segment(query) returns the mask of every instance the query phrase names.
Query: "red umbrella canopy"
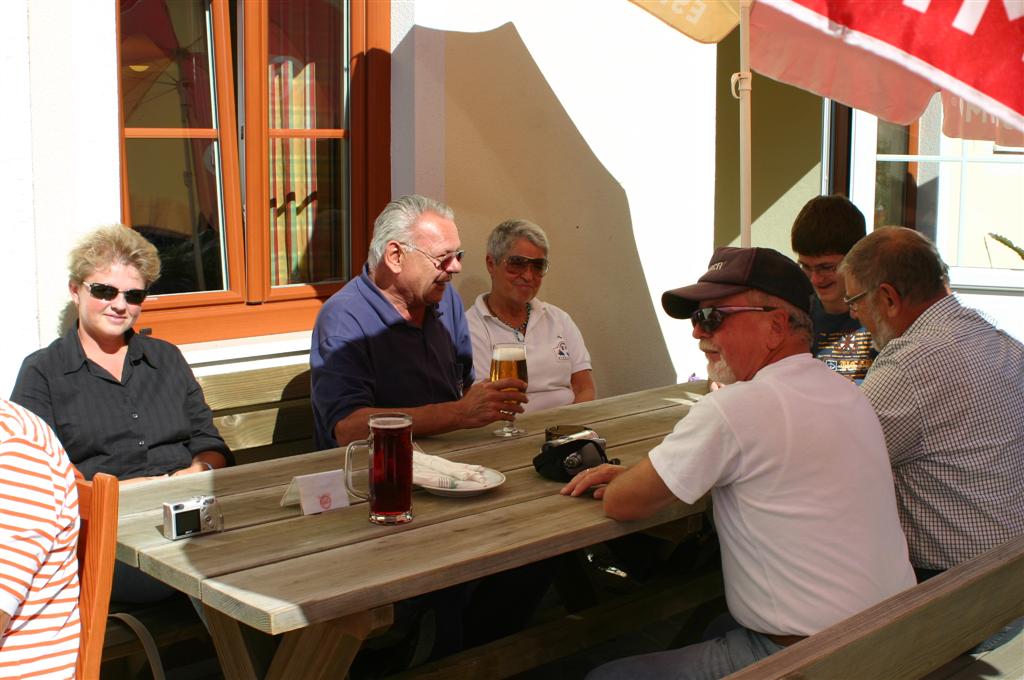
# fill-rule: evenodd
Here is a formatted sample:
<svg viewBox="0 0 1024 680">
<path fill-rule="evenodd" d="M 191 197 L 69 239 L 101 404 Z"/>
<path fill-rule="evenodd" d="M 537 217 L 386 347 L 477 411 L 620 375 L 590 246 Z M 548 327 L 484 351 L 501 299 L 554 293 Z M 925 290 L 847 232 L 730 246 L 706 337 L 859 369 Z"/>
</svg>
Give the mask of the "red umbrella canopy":
<svg viewBox="0 0 1024 680">
<path fill-rule="evenodd" d="M 984 138 L 1019 145 L 1024 138 L 1024 2 L 1017 0 L 793 0 L 757 0 L 751 11 L 751 65 L 758 72 L 876 115 L 889 122 L 908 124 L 919 117 L 936 91 L 944 92 L 944 131 L 949 136 Z"/>
</svg>

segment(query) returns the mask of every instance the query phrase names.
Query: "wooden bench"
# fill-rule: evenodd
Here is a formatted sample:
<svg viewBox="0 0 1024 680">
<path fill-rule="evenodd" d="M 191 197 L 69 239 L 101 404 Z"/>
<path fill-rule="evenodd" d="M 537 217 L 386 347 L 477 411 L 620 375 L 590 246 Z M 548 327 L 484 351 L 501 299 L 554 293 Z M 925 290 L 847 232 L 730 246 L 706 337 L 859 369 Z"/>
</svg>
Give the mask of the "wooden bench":
<svg viewBox="0 0 1024 680">
<path fill-rule="evenodd" d="M 315 450 L 313 439 L 313 422 L 310 397 L 310 370 L 307 363 L 198 377 L 208 404 L 213 411 L 214 423 L 234 454 L 238 464 L 276 458 Z"/>
<path fill-rule="evenodd" d="M 732 680 L 759 680 L 767 678 L 789 678 L 834 680 L 870 678 L 874 680 L 921 678 L 966 652 L 1013 620 L 1024 615 L 1024 535 L 905 591 L 728 677 Z"/>
</svg>

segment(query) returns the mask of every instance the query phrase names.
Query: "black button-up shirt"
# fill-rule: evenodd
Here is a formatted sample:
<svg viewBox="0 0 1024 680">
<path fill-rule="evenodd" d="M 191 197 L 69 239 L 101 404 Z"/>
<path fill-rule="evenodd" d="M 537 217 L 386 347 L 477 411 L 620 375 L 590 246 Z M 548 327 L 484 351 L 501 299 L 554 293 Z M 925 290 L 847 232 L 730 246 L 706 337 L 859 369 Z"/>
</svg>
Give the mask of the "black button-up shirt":
<svg viewBox="0 0 1024 680">
<path fill-rule="evenodd" d="M 206 404 L 201 390 L 183 356 L 173 344 L 129 331 L 126 335 L 128 349 L 120 382 L 85 355 L 75 327 L 48 347 L 25 358 L 10 399 L 36 413 L 54 429 L 71 460 L 88 480 L 97 472 L 105 472 L 123 479 L 166 474 L 190 466 L 195 454 L 211 450 L 223 453 L 230 465 L 233 461 L 226 445 L 212 422 L 212 412 Z"/>
</svg>

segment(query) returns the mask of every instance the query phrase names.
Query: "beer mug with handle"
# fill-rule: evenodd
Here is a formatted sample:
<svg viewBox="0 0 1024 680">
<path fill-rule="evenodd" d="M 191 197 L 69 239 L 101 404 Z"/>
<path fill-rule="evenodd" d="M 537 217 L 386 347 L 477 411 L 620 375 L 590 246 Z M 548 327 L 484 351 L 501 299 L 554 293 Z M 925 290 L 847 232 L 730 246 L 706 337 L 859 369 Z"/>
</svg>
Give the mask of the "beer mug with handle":
<svg viewBox="0 0 1024 680">
<path fill-rule="evenodd" d="M 369 521 L 378 524 L 400 524 L 412 521 L 411 502 L 412 480 L 412 418 L 405 413 L 380 413 L 369 416 L 370 439 L 351 442 L 346 448 L 344 461 L 346 486 L 351 494 L 369 501 Z M 352 481 L 352 469 L 351 454 L 353 449 L 367 448 L 369 458 L 368 477 L 369 493 L 364 493 L 354 488 Z"/>
</svg>

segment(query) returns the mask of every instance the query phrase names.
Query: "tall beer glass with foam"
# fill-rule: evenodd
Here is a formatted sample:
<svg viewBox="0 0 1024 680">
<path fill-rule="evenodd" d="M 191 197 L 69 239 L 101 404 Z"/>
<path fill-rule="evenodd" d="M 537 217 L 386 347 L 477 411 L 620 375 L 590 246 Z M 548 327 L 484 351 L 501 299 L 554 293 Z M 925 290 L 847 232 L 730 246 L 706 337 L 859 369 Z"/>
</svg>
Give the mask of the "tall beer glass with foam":
<svg viewBox="0 0 1024 680">
<path fill-rule="evenodd" d="M 494 381 L 506 378 L 516 378 L 528 383 L 528 377 L 525 345 L 518 343 L 499 343 L 493 345 L 490 372 L 490 380 Z M 515 415 L 510 413 L 510 418 L 504 427 L 498 430 L 494 431 L 494 435 L 500 437 L 509 437 L 526 434 L 525 430 L 516 427 L 513 419 Z"/>
</svg>

